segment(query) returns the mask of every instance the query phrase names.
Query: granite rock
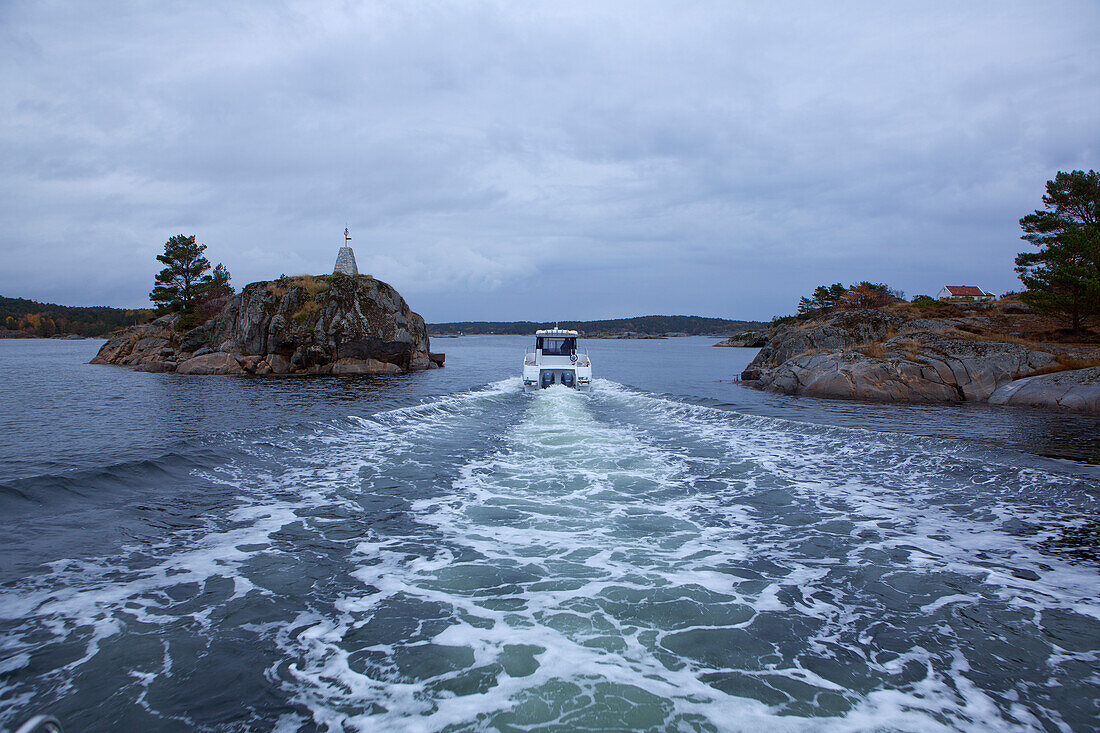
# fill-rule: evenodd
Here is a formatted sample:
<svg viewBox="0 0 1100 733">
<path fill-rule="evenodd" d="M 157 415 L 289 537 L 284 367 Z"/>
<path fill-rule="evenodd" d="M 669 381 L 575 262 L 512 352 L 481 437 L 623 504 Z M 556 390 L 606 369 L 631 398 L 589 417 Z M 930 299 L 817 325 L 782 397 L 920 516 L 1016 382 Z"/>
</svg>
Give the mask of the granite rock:
<svg viewBox="0 0 1100 733">
<path fill-rule="evenodd" d="M 958 318 L 909 318 L 897 313 L 869 310 L 840 311 L 815 321 L 781 324 L 770 331 L 768 344 L 742 373 L 743 380 L 773 391 L 822 397 L 907 402 L 977 402 L 989 400 L 997 389 L 1055 362 L 1054 354 L 1013 341 L 975 335 L 966 329 L 993 331 L 995 326 Z"/>
<path fill-rule="evenodd" d="M 1015 344 L 934 338 L 923 344 L 915 340 L 884 342 L 882 355 L 869 355 L 854 349 L 828 353 L 813 353 L 796 356 L 777 367 L 760 373 L 760 386 L 780 392 L 824 397 L 909 402 L 986 402 L 998 387 L 1055 361 L 1054 355 Z"/>
<path fill-rule="evenodd" d="M 92 364 L 120 364 L 139 367 L 147 366 L 153 363 L 166 361 L 163 352 L 175 342 L 177 337 L 175 328 L 179 321 L 179 315 L 171 314 L 159 318 L 149 323 L 133 326 L 113 334 L 101 348 L 96 357 L 91 360 Z"/>
<path fill-rule="evenodd" d="M 400 368 L 393 364 L 372 359 L 363 359 L 343 358 L 336 361 L 332 366 L 332 374 L 341 375 L 365 375 L 396 374 L 400 372 Z"/>
<path fill-rule="evenodd" d="M 205 355 L 194 357 L 177 365 L 176 373 L 186 375 L 211 375 L 244 374 L 245 371 L 234 355 L 225 353 L 213 353 Z"/>
<path fill-rule="evenodd" d="M 729 338 L 713 345 L 719 347 L 752 348 L 761 348 L 767 346 L 768 342 L 768 335 L 762 331 L 746 331 L 734 335 Z"/>
<path fill-rule="evenodd" d="M 1000 386 L 989 398 L 989 404 L 1017 406 L 1070 411 L 1096 415 L 1100 415 L 1100 366 L 1021 378 Z"/>
</svg>

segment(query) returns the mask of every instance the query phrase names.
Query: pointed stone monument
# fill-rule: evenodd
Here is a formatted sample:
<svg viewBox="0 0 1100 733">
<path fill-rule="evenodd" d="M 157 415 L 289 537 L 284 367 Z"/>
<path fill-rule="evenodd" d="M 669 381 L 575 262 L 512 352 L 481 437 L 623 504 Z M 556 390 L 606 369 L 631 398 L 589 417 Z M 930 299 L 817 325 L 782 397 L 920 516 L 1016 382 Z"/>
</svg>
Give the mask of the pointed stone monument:
<svg viewBox="0 0 1100 733">
<path fill-rule="evenodd" d="M 358 271 L 354 253 L 350 245 L 351 238 L 348 229 L 345 227 L 345 246 L 340 248 L 335 265 L 333 274 L 344 274 L 354 276 L 358 276 Z"/>
</svg>

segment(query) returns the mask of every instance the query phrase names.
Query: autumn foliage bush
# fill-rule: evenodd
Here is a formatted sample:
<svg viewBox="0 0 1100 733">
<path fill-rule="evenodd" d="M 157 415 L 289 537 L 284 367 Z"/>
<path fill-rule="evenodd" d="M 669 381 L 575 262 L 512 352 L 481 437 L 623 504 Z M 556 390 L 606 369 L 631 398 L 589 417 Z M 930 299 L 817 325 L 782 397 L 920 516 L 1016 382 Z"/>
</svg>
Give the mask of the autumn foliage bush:
<svg viewBox="0 0 1100 733">
<path fill-rule="evenodd" d="M 862 308 L 883 308 L 903 301 L 903 293 L 892 289 L 885 284 L 863 281 L 846 287 L 840 283 L 818 286 L 809 297 L 801 298 L 798 306 L 799 318 L 810 318 L 820 314 L 830 312 L 837 308 L 851 309 Z"/>
<path fill-rule="evenodd" d="M 840 298 L 837 305 L 843 308 L 881 308 L 898 302 L 902 299 L 886 285 L 870 283 L 865 281 L 851 286 Z"/>
</svg>

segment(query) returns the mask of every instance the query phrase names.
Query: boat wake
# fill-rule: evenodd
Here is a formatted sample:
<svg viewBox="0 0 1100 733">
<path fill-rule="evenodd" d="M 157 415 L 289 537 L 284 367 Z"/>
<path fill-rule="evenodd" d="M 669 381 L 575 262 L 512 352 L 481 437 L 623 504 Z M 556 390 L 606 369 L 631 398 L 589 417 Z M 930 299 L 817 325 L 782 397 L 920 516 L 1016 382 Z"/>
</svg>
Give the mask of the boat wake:
<svg viewBox="0 0 1100 733">
<path fill-rule="evenodd" d="M 727 730 L 1008 729 L 1088 727 L 1098 698 L 1096 569 L 1051 541 L 1095 517 L 1096 489 L 1080 478 L 1026 468 L 944 441 L 756 417 L 649 395 L 600 379 L 587 394 L 556 385 L 526 396 L 515 378 L 484 389 L 265 440 L 241 437 L 236 458 L 200 474 L 235 496 L 233 507 L 204 517 L 204 522 L 101 558 L 56 562 L 35 578 L 7 585 L 0 594 L 3 635 L 2 721 L 33 697 L 63 704 L 67 690 L 104 690 L 102 706 L 92 712 L 66 710 L 74 727 L 121 725 L 417 730 Z"/>
</svg>

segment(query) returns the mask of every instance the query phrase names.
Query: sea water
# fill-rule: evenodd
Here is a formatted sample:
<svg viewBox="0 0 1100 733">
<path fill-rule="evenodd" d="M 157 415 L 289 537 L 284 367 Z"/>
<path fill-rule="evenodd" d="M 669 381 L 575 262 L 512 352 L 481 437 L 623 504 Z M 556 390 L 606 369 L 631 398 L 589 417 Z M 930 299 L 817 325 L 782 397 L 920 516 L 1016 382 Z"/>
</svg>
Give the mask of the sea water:
<svg viewBox="0 0 1100 733">
<path fill-rule="evenodd" d="M 746 390 L 733 380 L 754 352 L 712 348 L 709 339 L 589 342 L 597 380 L 586 394 L 559 387 L 524 394 L 518 376 L 525 338 L 469 337 L 435 341 L 449 355 L 446 369 L 386 378 L 271 379 L 154 375 L 86 365 L 100 342 L 0 342 L 0 725 L 13 726 L 34 712 L 52 712 L 72 730 L 849 730 L 1088 730 L 1096 726 L 1100 688 L 1100 607 L 1097 547 L 1097 419 L 985 406 L 899 406 L 776 397 Z"/>
</svg>

